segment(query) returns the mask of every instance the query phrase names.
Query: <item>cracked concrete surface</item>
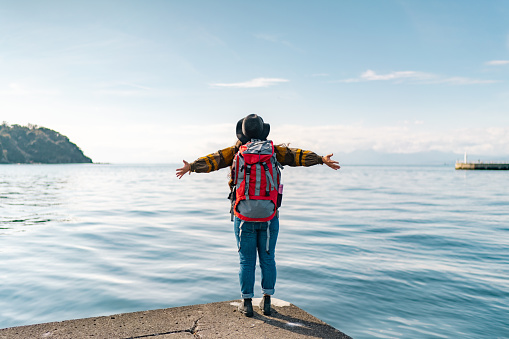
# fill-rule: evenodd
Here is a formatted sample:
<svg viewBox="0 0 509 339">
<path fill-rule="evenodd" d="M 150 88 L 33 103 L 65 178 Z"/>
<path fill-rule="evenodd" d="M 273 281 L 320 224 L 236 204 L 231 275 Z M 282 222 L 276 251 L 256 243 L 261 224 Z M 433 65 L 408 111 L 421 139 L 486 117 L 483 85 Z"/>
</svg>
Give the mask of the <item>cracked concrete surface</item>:
<svg viewBox="0 0 509 339">
<path fill-rule="evenodd" d="M 273 314 L 265 317 L 255 305 L 255 314 L 253 318 L 247 318 L 238 311 L 234 300 L 214 303 L 130 313 L 99 317 L 0 329 L 0 339 L 35 338 L 48 338 L 52 339 L 71 338 L 153 338 L 157 339 L 198 338 L 276 338 L 280 339 L 291 338 L 351 338 L 292 304 L 286 303 L 290 306 L 273 306 Z"/>
<path fill-rule="evenodd" d="M 164 333 L 157 333 L 131 337 L 132 339 L 143 338 L 155 337 L 160 338 L 183 338 L 196 337 L 200 338 L 200 337 L 197 333 L 196 328 L 198 324 L 199 320 L 203 317 L 201 317 L 196 320 L 195 320 L 194 324 L 191 328 L 183 330 L 171 331 Z"/>
</svg>

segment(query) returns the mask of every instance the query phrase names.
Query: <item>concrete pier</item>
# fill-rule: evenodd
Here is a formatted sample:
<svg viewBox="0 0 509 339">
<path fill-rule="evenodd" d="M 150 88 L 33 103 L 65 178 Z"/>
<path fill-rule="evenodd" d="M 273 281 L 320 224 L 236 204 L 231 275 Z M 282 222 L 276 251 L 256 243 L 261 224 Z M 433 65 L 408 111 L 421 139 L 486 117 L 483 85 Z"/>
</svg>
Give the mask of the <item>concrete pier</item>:
<svg viewBox="0 0 509 339">
<path fill-rule="evenodd" d="M 275 338 L 279 339 L 302 338 L 351 338 L 294 305 L 277 299 L 273 299 L 273 311 L 271 316 L 265 316 L 258 308 L 259 299 L 253 299 L 255 313 L 253 318 L 247 318 L 237 310 L 239 301 L 229 301 L 138 312 L 74 320 L 0 329 L 0 339 L 35 338 L 67 339 L 94 338 L 163 338 L 167 339 L 186 338 Z"/>
</svg>

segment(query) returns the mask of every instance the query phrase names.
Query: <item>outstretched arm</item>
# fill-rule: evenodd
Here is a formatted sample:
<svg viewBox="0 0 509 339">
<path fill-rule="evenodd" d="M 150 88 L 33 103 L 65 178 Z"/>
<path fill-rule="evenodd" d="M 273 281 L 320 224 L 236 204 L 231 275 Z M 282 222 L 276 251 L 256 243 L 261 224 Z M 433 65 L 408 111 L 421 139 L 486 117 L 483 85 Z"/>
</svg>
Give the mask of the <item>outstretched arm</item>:
<svg viewBox="0 0 509 339">
<path fill-rule="evenodd" d="M 235 145 L 227 148 L 220 150 L 219 151 L 200 158 L 191 163 L 186 162 L 188 161 L 183 160 L 184 166 L 176 170 L 176 176 L 180 179 L 187 173 L 195 172 L 196 173 L 207 173 L 221 169 L 227 167 L 231 165 L 235 154 L 238 149 Z"/>
<path fill-rule="evenodd" d="M 333 155 L 333 153 L 330 154 L 322 157 L 322 159 L 323 163 L 335 170 L 338 170 L 340 167 L 338 161 L 332 160 L 331 158 Z"/>
<path fill-rule="evenodd" d="M 325 164 L 331 168 L 335 170 L 339 169 L 340 167 L 338 162 L 330 158 L 334 155 L 332 153 L 328 155 L 324 156 L 320 156 L 312 151 L 304 150 L 296 148 L 290 148 L 283 144 L 281 145 L 276 145 L 275 150 L 278 162 L 282 165 L 295 166 L 313 166 L 319 164 Z"/>
<path fill-rule="evenodd" d="M 184 165 L 182 168 L 178 168 L 176 171 L 176 175 L 179 179 L 183 177 L 187 172 L 191 173 L 190 170 L 190 165 L 187 161 L 183 160 Z"/>
</svg>

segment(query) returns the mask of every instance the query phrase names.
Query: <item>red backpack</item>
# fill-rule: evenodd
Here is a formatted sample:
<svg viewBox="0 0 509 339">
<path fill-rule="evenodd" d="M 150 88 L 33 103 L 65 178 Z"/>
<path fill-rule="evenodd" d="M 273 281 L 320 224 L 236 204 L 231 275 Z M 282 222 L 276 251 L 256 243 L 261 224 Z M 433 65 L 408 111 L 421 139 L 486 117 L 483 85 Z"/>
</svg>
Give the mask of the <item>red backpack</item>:
<svg viewBox="0 0 509 339">
<path fill-rule="evenodd" d="M 255 140 L 240 147 L 239 152 L 235 155 L 232 168 L 232 176 L 235 189 L 235 202 L 233 205 L 233 213 L 242 220 L 246 221 L 263 222 L 271 220 L 276 214 L 280 203 L 280 197 L 278 200 L 278 191 L 281 180 L 280 164 L 277 161 L 273 143 L 270 140 L 266 141 Z"/>
</svg>

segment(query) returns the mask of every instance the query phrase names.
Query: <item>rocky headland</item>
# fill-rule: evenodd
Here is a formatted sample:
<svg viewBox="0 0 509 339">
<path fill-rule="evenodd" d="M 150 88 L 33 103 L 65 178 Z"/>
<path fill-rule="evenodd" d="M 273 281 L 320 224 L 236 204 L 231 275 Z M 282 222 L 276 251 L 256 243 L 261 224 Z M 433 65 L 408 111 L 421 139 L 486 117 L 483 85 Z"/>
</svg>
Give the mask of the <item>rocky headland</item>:
<svg viewBox="0 0 509 339">
<path fill-rule="evenodd" d="M 28 126 L 10 125 L 4 122 L 0 127 L 0 164 L 21 163 L 37 163 L 50 164 L 73 163 L 92 163 L 91 159 L 83 154 L 82 150 L 65 136 L 55 131 L 50 129 L 29 124 Z"/>
</svg>

